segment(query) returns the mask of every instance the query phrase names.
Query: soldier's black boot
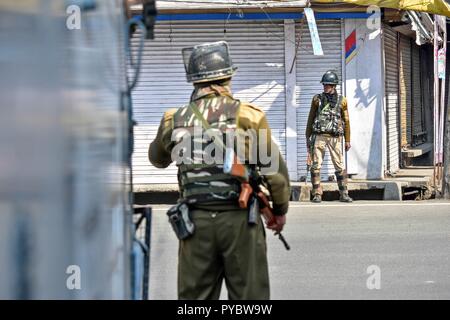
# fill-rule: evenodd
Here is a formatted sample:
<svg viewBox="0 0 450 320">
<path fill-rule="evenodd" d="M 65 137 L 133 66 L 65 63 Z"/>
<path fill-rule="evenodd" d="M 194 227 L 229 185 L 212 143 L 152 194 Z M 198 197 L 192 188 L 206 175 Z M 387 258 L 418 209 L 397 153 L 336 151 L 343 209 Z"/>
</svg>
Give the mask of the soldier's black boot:
<svg viewBox="0 0 450 320">
<path fill-rule="evenodd" d="M 341 192 L 340 197 L 340 201 L 343 202 L 349 203 L 353 202 L 353 199 L 350 197 L 349 196 L 347 191 L 343 192 Z"/>
<path fill-rule="evenodd" d="M 322 200 L 322 198 L 320 194 L 316 194 L 316 196 L 315 194 L 312 200 L 313 203 L 320 203 Z"/>
</svg>

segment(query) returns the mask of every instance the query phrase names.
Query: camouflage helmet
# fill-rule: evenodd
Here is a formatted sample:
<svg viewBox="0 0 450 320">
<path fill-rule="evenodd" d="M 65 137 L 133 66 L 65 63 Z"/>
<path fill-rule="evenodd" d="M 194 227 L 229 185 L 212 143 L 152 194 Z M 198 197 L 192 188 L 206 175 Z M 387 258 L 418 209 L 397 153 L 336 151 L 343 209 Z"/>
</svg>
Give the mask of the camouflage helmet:
<svg viewBox="0 0 450 320">
<path fill-rule="evenodd" d="M 320 82 L 323 84 L 325 84 L 338 85 L 339 81 L 337 74 L 333 71 L 332 70 L 328 70 L 328 71 L 324 73 Z"/>
<path fill-rule="evenodd" d="M 193 47 L 181 49 L 188 82 L 198 83 L 202 82 L 206 82 L 228 78 L 232 76 L 237 68 L 238 67 L 233 66 L 231 58 L 229 54 L 228 44 L 224 41 L 220 41 L 218 42 L 201 44 Z"/>
</svg>

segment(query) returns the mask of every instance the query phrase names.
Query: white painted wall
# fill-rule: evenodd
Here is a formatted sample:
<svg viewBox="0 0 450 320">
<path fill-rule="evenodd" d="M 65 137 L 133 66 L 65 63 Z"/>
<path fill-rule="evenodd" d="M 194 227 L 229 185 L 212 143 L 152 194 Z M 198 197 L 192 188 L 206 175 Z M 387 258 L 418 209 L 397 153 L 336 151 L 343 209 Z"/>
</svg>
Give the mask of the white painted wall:
<svg viewBox="0 0 450 320">
<path fill-rule="evenodd" d="M 357 41 L 356 56 L 347 64 L 344 60 L 345 68 L 345 93 L 348 100 L 351 130 L 351 140 L 352 148 L 347 154 L 347 170 L 349 174 L 354 174 L 354 178 L 363 179 L 378 179 L 384 176 L 383 162 L 384 149 L 383 136 L 383 106 L 384 88 L 382 54 L 382 44 L 380 30 L 368 30 L 365 19 L 346 19 L 344 28 L 345 38 L 355 29 Z M 344 47 L 344 55 L 345 60 L 345 45 Z"/>
</svg>

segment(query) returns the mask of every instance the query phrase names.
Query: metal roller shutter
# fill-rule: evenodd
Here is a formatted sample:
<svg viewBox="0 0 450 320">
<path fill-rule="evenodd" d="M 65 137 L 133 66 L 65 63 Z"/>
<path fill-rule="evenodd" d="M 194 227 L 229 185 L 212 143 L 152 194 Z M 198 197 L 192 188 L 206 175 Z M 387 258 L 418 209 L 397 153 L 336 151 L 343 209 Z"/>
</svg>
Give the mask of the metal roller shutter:
<svg viewBox="0 0 450 320">
<path fill-rule="evenodd" d="M 416 145 L 421 143 L 425 137 L 424 133 L 423 116 L 422 89 L 421 80 L 420 50 L 420 47 L 414 44 L 412 46 L 412 88 L 413 92 L 412 107 L 412 136 L 413 134 L 412 144 Z"/>
<path fill-rule="evenodd" d="M 285 122 L 284 65 L 284 31 L 283 21 L 275 22 L 250 21 L 246 22 L 222 21 L 184 21 L 180 22 L 160 22 L 156 25 L 155 40 L 146 42 L 141 76 L 137 87 L 133 94 L 133 103 L 137 125 L 135 129 L 135 151 L 133 159 L 134 182 L 137 186 L 154 183 L 176 183 L 176 168 L 173 164 L 167 169 L 162 170 L 154 167 L 148 162 L 147 153 L 149 144 L 154 138 L 164 111 L 170 108 L 179 107 L 187 103 L 192 91 L 192 84 L 187 83 L 181 55 L 182 48 L 205 42 L 225 40 L 229 43 L 233 62 L 239 68 L 232 82 L 232 90 L 237 98 L 255 103 L 266 112 L 275 139 L 280 145 L 282 153 L 285 153 Z M 136 36 L 133 41 L 133 51 L 137 50 L 138 42 Z"/>
<path fill-rule="evenodd" d="M 387 150 L 387 170 L 392 173 L 398 171 L 400 162 L 399 153 L 399 112 L 398 99 L 399 85 L 398 74 L 399 70 L 398 67 L 397 34 L 394 30 L 387 26 L 385 26 L 383 35 L 385 60 L 385 92 L 386 102 Z"/>
<path fill-rule="evenodd" d="M 297 55 L 296 69 L 297 75 L 297 93 L 299 108 L 297 115 L 298 155 L 298 175 L 301 177 L 307 175 L 306 168 L 307 151 L 305 133 L 307 121 L 313 95 L 323 92 L 323 87 L 320 82 L 322 76 L 327 70 L 334 69 L 342 81 L 342 51 L 343 41 L 341 38 L 341 20 L 318 20 L 317 23 L 318 30 L 324 54 L 323 56 L 314 56 L 308 26 L 304 21 L 302 28 L 300 23 L 296 23 L 296 39 L 298 39 L 301 28 L 301 43 Z M 322 179 L 327 179 L 329 175 L 334 175 L 335 171 L 328 152 L 326 154 L 321 172 Z M 338 92 L 341 93 L 341 86 L 338 86 Z"/>
<path fill-rule="evenodd" d="M 400 75 L 400 106 L 401 114 L 400 112 L 401 128 L 401 137 L 402 135 L 401 143 L 403 147 L 411 143 L 412 132 L 411 131 L 411 120 L 412 98 L 412 92 L 411 63 L 411 39 L 403 35 L 400 35 L 400 63 L 399 67 Z"/>
</svg>

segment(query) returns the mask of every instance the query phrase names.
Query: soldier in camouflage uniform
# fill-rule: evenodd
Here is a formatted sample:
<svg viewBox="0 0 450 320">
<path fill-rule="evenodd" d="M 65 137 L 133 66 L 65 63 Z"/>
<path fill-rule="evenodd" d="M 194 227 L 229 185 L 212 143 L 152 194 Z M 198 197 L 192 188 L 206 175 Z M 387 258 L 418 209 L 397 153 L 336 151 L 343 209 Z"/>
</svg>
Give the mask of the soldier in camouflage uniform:
<svg viewBox="0 0 450 320">
<path fill-rule="evenodd" d="M 286 165 L 276 145 L 272 143 L 270 129 L 264 113 L 259 107 L 234 99 L 230 89 L 231 77 L 236 69 L 231 62 L 226 42 L 221 41 L 183 49 L 183 55 L 188 81 L 194 83 L 194 88 L 189 105 L 180 108 L 166 111 L 163 117 L 156 137 L 149 147 L 149 158 L 152 164 L 159 168 L 165 168 L 174 160 L 172 155 L 183 155 L 183 161 L 177 161 L 180 192 L 183 201 L 188 200 L 191 216 L 196 229 L 193 235 L 179 242 L 178 280 L 178 299 L 219 299 L 223 278 L 225 281 L 230 299 L 269 299 L 270 295 L 265 233 L 261 217 L 255 225 L 248 224 L 248 211 L 239 207 L 237 198 L 241 190 L 241 181 L 224 172 L 223 165 L 205 160 L 205 143 L 213 139 L 207 135 L 200 138 L 193 134 L 197 126 L 209 127 L 219 132 L 239 129 L 245 132 L 255 130 L 257 137 L 254 145 L 247 141 L 244 146 L 247 157 L 252 147 L 260 148 L 261 144 L 265 144 L 269 154 L 275 158 L 278 163 L 276 170 L 264 176 L 273 201 L 273 209 L 277 222 L 276 231 L 281 231 L 285 222 L 290 194 L 290 185 Z M 256 167 L 263 167 L 258 155 Z M 213 157 L 221 150 L 216 149 Z M 187 136 L 189 144 L 184 143 Z M 199 117 L 203 118 L 206 124 Z"/>
<path fill-rule="evenodd" d="M 335 170 L 335 174 L 340 194 L 340 201 L 345 202 L 353 202 L 348 194 L 347 185 L 347 176 L 343 162 L 342 141 L 342 135 L 345 139 L 345 152 L 351 148 L 350 139 L 350 127 L 347 103 L 347 99 L 336 92 L 336 86 L 338 83 L 338 76 L 332 71 L 327 71 L 323 76 L 321 82 L 324 87 L 324 92 L 313 97 L 310 111 L 306 128 L 306 134 L 307 146 L 312 160 L 311 173 L 311 177 L 313 188 L 313 202 L 320 203 L 322 199 L 322 190 L 320 184 L 320 171 L 325 152 L 325 148 L 328 148 Z"/>
</svg>

